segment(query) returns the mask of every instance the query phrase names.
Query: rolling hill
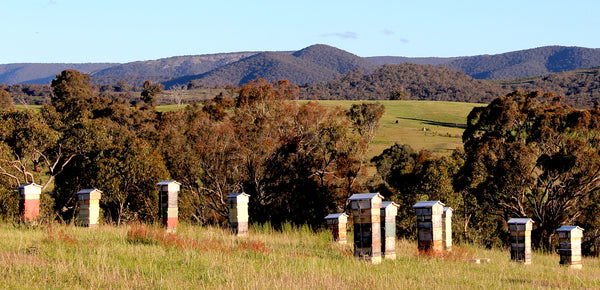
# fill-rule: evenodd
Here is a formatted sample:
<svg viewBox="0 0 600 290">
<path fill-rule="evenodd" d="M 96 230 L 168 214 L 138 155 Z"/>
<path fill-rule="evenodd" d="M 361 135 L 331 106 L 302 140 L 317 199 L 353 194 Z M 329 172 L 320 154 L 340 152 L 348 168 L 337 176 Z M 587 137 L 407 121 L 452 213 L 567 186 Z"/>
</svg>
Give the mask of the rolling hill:
<svg viewBox="0 0 600 290">
<path fill-rule="evenodd" d="M 199 83 L 209 85 L 229 85 L 238 86 L 258 78 L 263 78 L 269 81 L 274 81 L 286 79 L 295 84 L 310 84 L 330 80 L 344 73 L 357 69 L 369 71 L 377 67 L 372 62 L 342 50 L 327 45 L 314 45 L 293 53 L 275 52 L 263 52 L 218 68 L 207 73 L 173 79 L 165 83 L 166 88 L 174 84 L 184 84 L 193 80 Z"/>
<path fill-rule="evenodd" d="M 551 46 L 537 48 L 494 55 L 484 55 L 459 58 L 443 65 L 455 71 L 461 71 L 477 79 L 512 79 L 543 75 L 554 73 L 600 66 L 600 49 L 596 49 L 576 47 Z"/>
<path fill-rule="evenodd" d="M 113 63 L 95 63 L 79 64 L 57 63 L 16 63 L 14 64 L 0 64 L 0 83 L 7 84 L 17 84 L 21 83 L 34 84 L 48 84 L 57 74 L 66 69 L 74 69 L 89 74 L 95 71 L 104 69 L 116 65 Z"/>
<path fill-rule="evenodd" d="M 170 57 L 156 60 L 139 61 L 122 64 L 106 63 L 76 64 L 8 64 L 0 65 L 0 83 L 9 84 L 47 84 L 56 74 L 65 69 L 74 69 L 90 74 L 95 84 L 113 84 L 122 79 L 133 85 L 140 85 L 146 80 L 164 83 L 168 89 L 173 84 L 184 84 L 192 80 L 200 84 L 213 85 L 238 85 L 259 77 L 271 80 L 287 79 L 299 85 L 317 83 L 331 80 L 343 74 L 356 69 L 368 72 L 381 65 L 410 63 L 415 64 L 444 66 L 452 70 L 462 72 L 476 79 L 514 79 L 600 66 L 600 49 L 557 46 L 548 46 L 493 55 L 484 55 L 464 57 L 413 57 L 390 56 L 360 57 L 349 52 L 325 45 L 317 44 L 297 51 L 279 52 L 239 52 Z"/>
</svg>

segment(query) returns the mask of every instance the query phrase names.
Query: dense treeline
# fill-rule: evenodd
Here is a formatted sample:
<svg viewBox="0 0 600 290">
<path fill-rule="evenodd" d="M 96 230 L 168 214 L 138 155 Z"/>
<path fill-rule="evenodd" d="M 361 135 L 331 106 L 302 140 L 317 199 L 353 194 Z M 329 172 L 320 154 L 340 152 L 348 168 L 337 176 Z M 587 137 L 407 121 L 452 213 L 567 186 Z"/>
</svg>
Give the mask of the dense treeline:
<svg viewBox="0 0 600 290">
<path fill-rule="evenodd" d="M 181 194 L 180 218 L 200 223 L 222 223 L 227 215 L 225 196 L 233 192 L 244 191 L 252 196 L 253 221 L 270 222 L 275 225 L 287 220 L 300 224 L 318 225 L 329 211 L 343 211 L 348 194 L 362 190 L 362 183 L 357 181 L 364 172 L 367 151 L 384 108 L 378 104 L 356 105 L 349 110 L 327 109 L 314 103 L 297 104 L 297 87 L 286 81 L 271 83 L 259 80 L 240 87 L 234 99 L 221 95 L 203 104 L 193 104 L 182 110 L 165 113 L 157 113 L 152 107 L 162 86 L 147 81 L 142 94 L 145 105 L 132 106 L 122 98 L 108 98 L 93 89 L 89 76 L 67 69 L 53 80 L 51 102 L 39 111 L 16 110 L 6 92 L 2 93 L 3 109 L 0 116 L 4 130 L 0 138 L 0 179 L 3 195 L 0 204 L 5 219 L 15 213 L 16 197 L 13 190 L 18 185 L 35 182 L 47 189 L 54 185 L 50 199 L 45 201 L 45 216 L 69 222 L 76 217 L 76 191 L 86 188 L 97 188 L 103 191 L 101 206 L 104 212 L 104 221 L 117 224 L 129 221 L 156 221 L 158 208 L 155 185 L 158 181 L 172 179 L 182 182 L 184 189 Z"/>
<path fill-rule="evenodd" d="M 499 81 L 497 82 L 505 89 L 511 91 L 517 90 L 532 91 L 537 91 L 535 90 L 554 92 L 565 97 L 565 102 L 578 108 L 590 108 L 600 100 L 600 68 L 592 68 L 583 70 L 571 71 L 523 79 Z"/>
<path fill-rule="evenodd" d="M 366 99 L 373 100 L 396 99 L 427 100 L 470 102 L 488 102 L 503 91 L 499 86 L 476 80 L 460 72 L 453 71 L 446 68 L 429 65 L 419 65 L 406 63 L 397 65 L 383 65 L 368 75 L 361 71 L 354 71 L 346 74 L 330 82 L 316 84 L 303 87 L 301 96 L 305 98 L 324 99 L 342 99 L 359 100 Z"/>
</svg>

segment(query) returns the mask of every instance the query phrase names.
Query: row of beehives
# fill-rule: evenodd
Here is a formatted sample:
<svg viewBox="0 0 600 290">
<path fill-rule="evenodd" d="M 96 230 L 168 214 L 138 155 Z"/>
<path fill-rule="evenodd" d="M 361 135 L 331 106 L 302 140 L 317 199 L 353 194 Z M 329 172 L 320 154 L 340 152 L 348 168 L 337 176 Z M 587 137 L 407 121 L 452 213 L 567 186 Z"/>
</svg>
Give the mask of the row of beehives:
<svg viewBox="0 0 600 290">
<path fill-rule="evenodd" d="M 181 184 L 176 181 L 162 181 L 157 184 L 159 195 L 159 215 L 163 224 L 169 232 L 175 231 L 178 224 L 178 194 Z M 94 227 L 98 225 L 100 210 L 100 200 L 103 193 L 97 189 L 85 189 L 77 192 L 78 199 L 79 215 L 76 223 L 81 226 Z M 235 193 L 228 196 L 230 227 L 233 232 L 238 235 L 246 235 L 248 232 L 248 207 L 249 195 L 242 193 Z M 39 216 L 40 210 L 40 204 L 41 186 L 34 183 L 17 187 L 20 195 L 20 210 L 23 220 L 27 222 L 33 221 Z"/>
<path fill-rule="evenodd" d="M 381 263 L 382 256 L 387 259 L 395 259 L 396 229 L 396 217 L 398 205 L 392 202 L 383 202 L 383 197 L 378 193 L 353 194 L 349 199 L 354 229 L 354 256 L 375 263 Z M 422 201 L 413 206 L 417 217 L 418 243 L 418 250 L 423 251 L 441 252 L 445 249 L 450 252 L 452 248 L 452 233 L 451 228 L 452 208 L 446 207 L 439 201 Z M 533 220 L 526 218 L 513 218 L 508 221 L 509 229 L 511 233 L 511 260 L 527 264 L 531 263 L 531 233 Z M 583 229 L 576 226 L 563 226 L 557 230 L 559 237 L 559 244 L 560 264 L 579 269 L 582 267 L 581 250 L 581 240 L 583 236 Z M 327 223 L 333 234 L 334 240 L 340 243 L 346 243 L 346 232 L 348 215 L 344 213 L 338 213 L 325 216 Z"/>
<path fill-rule="evenodd" d="M 395 259 L 396 231 L 396 218 L 398 205 L 392 202 L 383 202 L 383 197 L 378 193 L 353 194 L 349 199 L 354 229 L 354 256 L 377 263 L 381 262 L 382 255 L 387 259 Z M 452 208 L 446 207 L 439 201 L 423 201 L 413 205 L 417 218 L 418 240 L 418 250 L 439 252 L 452 249 L 452 235 L 451 228 Z M 511 259 L 527 264 L 531 263 L 531 233 L 533 220 L 526 218 L 512 218 L 508 223 L 511 234 Z M 557 230 L 559 235 L 559 244 L 560 264 L 580 269 L 582 265 L 581 252 L 581 241 L 584 230 L 576 226 L 563 226 Z M 175 181 L 162 181 L 157 184 L 159 195 L 159 209 L 163 225 L 170 231 L 175 231 L 178 223 L 178 194 L 181 184 Z M 78 192 L 79 217 L 76 223 L 81 226 L 94 227 L 98 225 L 99 213 L 99 203 L 102 193 L 99 189 L 85 189 Z M 249 195 L 244 193 L 235 193 L 228 196 L 230 229 L 233 233 L 244 236 L 248 234 L 248 211 Z M 17 187 L 21 196 L 20 204 L 23 220 L 28 221 L 35 220 L 39 214 L 41 186 L 34 184 L 27 184 Z M 325 218 L 335 240 L 341 243 L 346 243 L 347 213 L 329 214 Z"/>
</svg>

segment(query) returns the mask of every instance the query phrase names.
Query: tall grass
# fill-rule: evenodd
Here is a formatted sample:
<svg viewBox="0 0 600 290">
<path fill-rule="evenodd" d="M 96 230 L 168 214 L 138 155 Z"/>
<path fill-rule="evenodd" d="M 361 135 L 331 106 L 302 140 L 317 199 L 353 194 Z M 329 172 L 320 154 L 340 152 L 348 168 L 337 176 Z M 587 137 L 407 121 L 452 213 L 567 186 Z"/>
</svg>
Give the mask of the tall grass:
<svg viewBox="0 0 600 290">
<path fill-rule="evenodd" d="M 167 234 L 159 226 L 131 225 L 120 227 L 103 226 L 93 229 L 59 225 L 32 228 L 2 224 L 0 230 L 0 287 L 5 288 L 280 288 L 396 288 L 528 288 L 546 287 L 569 288 L 600 288 L 600 262 L 594 258 L 584 258 L 584 269 L 578 271 L 559 266 L 557 255 L 534 253 L 532 266 L 513 263 L 507 250 L 488 250 L 472 245 L 455 246 L 453 253 L 437 256 L 418 255 L 415 242 L 403 240 L 397 242 L 397 260 L 385 260 L 379 265 L 373 265 L 353 258 L 351 244 L 341 245 L 332 242 L 330 234 L 325 231 L 314 232 L 307 227 L 284 226 L 279 232 L 266 225 L 253 226 L 248 237 L 239 238 L 231 235 L 228 230 L 214 227 L 201 227 L 181 224 L 176 234 Z M 491 258 L 491 263 L 476 264 L 466 261 L 472 258 Z"/>
</svg>

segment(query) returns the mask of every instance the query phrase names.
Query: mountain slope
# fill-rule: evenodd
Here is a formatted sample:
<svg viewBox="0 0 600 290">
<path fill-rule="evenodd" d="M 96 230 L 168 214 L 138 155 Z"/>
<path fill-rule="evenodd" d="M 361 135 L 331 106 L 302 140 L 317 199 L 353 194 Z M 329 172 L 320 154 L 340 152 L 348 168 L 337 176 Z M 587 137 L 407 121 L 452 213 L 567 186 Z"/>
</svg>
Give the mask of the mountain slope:
<svg viewBox="0 0 600 290">
<path fill-rule="evenodd" d="M 120 79 L 133 79 L 135 83 L 144 82 L 144 79 L 149 79 L 155 81 L 165 81 L 174 78 L 190 75 L 195 75 L 202 74 L 217 68 L 250 56 L 257 54 L 259 52 L 237 52 L 235 53 L 227 53 L 172 57 L 155 60 L 139 61 L 117 65 L 100 71 L 95 72 L 92 76 L 96 83 L 110 83 Z"/>
<path fill-rule="evenodd" d="M 257 78 L 263 78 L 271 82 L 284 79 L 298 85 L 309 84 L 331 80 L 343 73 L 357 69 L 370 72 L 376 65 L 362 58 L 339 49 L 324 45 L 314 45 L 291 54 L 280 52 L 268 52 L 260 53 L 216 69 L 204 74 L 173 79 L 165 83 L 166 87 L 176 84 L 184 84 L 192 80 L 202 84 L 211 85 L 230 85 L 239 86 Z"/>
<path fill-rule="evenodd" d="M 595 49 L 576 47 L 550 46 L 537 48 L 494 55 L 484 55 L 461 58 L 442 65 L 457 71 L 462 71 L 476 79 L 511 79 L 542 75 L 559 72 L 595 67 L 600 65 L 600 49 Z"/>
<path fill-rule="evenodd" d="M 0 64 L 0 83 L 7 84 L 17 84 L 21 83 L 34 84 L 47 84 L 65 69 L 74 69 L 84 73 L 90 73 L 116 65 L 112 63 L 96 63 L 80 64 L 58 63 L 50 63 L 46 64 L 40 63 L 16 63 L 14 64 Z"/>
</svg>

